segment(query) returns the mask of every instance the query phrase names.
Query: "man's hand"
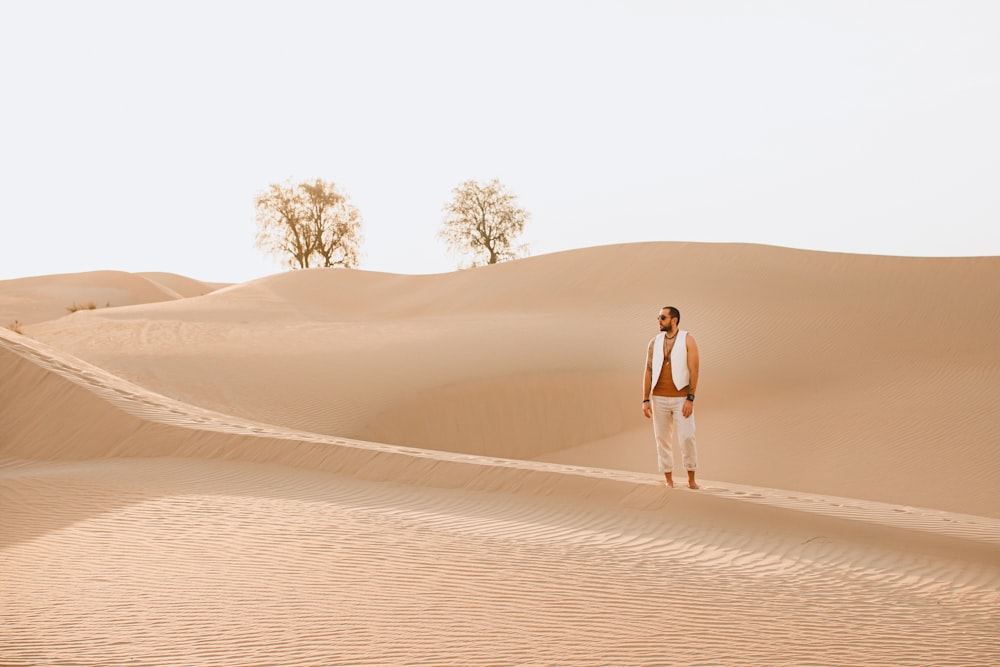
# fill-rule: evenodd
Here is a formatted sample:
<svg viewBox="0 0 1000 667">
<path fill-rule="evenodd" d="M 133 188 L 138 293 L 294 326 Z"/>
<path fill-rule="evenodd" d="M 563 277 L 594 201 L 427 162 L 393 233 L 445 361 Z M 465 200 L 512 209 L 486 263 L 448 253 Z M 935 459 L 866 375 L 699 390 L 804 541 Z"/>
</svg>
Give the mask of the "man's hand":
<svg viewBox="0 0 1000 667">
<path fill-rule="evenodd" d="M 645 418 L 651 418 L 652 410 L 650 402 L 646 401 L 647 402 L 643 402 L 643 414 Z"/>
<path fill-rule="evenodd" d="M 689 400 L 685 400 L 682 407 L 682 417 L 686 418 L 690 417 L 693 412 L 693 401 Z"/>
</svg>

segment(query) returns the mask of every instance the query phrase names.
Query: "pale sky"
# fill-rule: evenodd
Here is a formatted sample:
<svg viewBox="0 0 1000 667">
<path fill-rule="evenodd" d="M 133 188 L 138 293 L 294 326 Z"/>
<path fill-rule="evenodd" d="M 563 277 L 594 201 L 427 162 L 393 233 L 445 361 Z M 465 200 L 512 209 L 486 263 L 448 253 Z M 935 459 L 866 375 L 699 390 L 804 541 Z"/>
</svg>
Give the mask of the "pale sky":
<svg viewBox="0 0 1000 667">
<path fill-rule="evenodd" d="M 278 261 L 254 248 L 254 195 L 272 182 L 324 178 L 345 190 L 364 217 L 362 269 L 410 274 L 447 272 L 459 265 L 436 235 L 453 188 L 465 180 L 499 178 L 532 214 L 523 237 L 535 255 L 574 248 L 637 241 L 747 242 L 836 251 L 901 255 L 1000 255 L 1000 1 L 603 1 L 359 2 L 5 2 L 0 9 L 0 279 L 104 269 L 172 272 L 207 281 L 242 282 L 283 270 Z"/>
</svg>

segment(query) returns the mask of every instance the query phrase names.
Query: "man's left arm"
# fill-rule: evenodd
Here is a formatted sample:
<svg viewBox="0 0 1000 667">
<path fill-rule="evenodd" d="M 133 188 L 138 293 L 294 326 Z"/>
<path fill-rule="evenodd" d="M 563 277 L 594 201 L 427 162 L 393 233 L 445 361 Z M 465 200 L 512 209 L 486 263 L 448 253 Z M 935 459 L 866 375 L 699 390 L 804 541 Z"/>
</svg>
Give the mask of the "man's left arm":
<svg viewBox="0 0 1000 667">
<path fill-rule="evenodd" d="M 697 393 L 700 364 L 699 350 L 695 339 L 689 333 L 686 338 L 686 345 L 688 365 L 690 380 L 688 388 L 688 392 L 693 395 Z M 682 416 L 689 417 L 693 411 L 693 401 L 685 401 L 682 410 Z"/>
</svg>

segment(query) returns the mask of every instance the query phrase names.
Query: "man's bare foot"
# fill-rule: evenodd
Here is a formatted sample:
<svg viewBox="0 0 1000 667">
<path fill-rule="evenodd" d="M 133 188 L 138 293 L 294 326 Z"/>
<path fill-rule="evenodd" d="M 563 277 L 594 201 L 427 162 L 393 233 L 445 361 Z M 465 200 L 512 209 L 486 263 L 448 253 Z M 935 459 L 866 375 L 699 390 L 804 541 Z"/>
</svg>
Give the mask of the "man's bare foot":
<svg viewBox="0 0 1000 667">
<path fill-rule="evenodd" d="M 693 471 L 688 471 L 688 485 L 690 489 L 696 490 L 701 488 L 695 480 L 695 475 Z"/>
<path fill-rule="evenodd" d="M 670 473 L 665 473 L 665 483 L 668 488 L 674 488 L 674 483 L 672 479 L 672 474 Z"/>
</svg>

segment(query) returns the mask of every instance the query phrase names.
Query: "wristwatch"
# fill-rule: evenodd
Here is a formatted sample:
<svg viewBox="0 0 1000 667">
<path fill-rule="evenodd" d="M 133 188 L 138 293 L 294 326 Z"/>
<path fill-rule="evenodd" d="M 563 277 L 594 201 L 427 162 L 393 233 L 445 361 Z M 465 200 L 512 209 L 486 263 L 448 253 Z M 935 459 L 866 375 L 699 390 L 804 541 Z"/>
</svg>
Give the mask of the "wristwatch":
<svg viewBox="0 0 1000 667">
<path fill-rule="evenodd" d="M 695 394 L 688 394 L 686 398 L 689 401 L 694 402 L 695 398 Z"/>
</svg>

